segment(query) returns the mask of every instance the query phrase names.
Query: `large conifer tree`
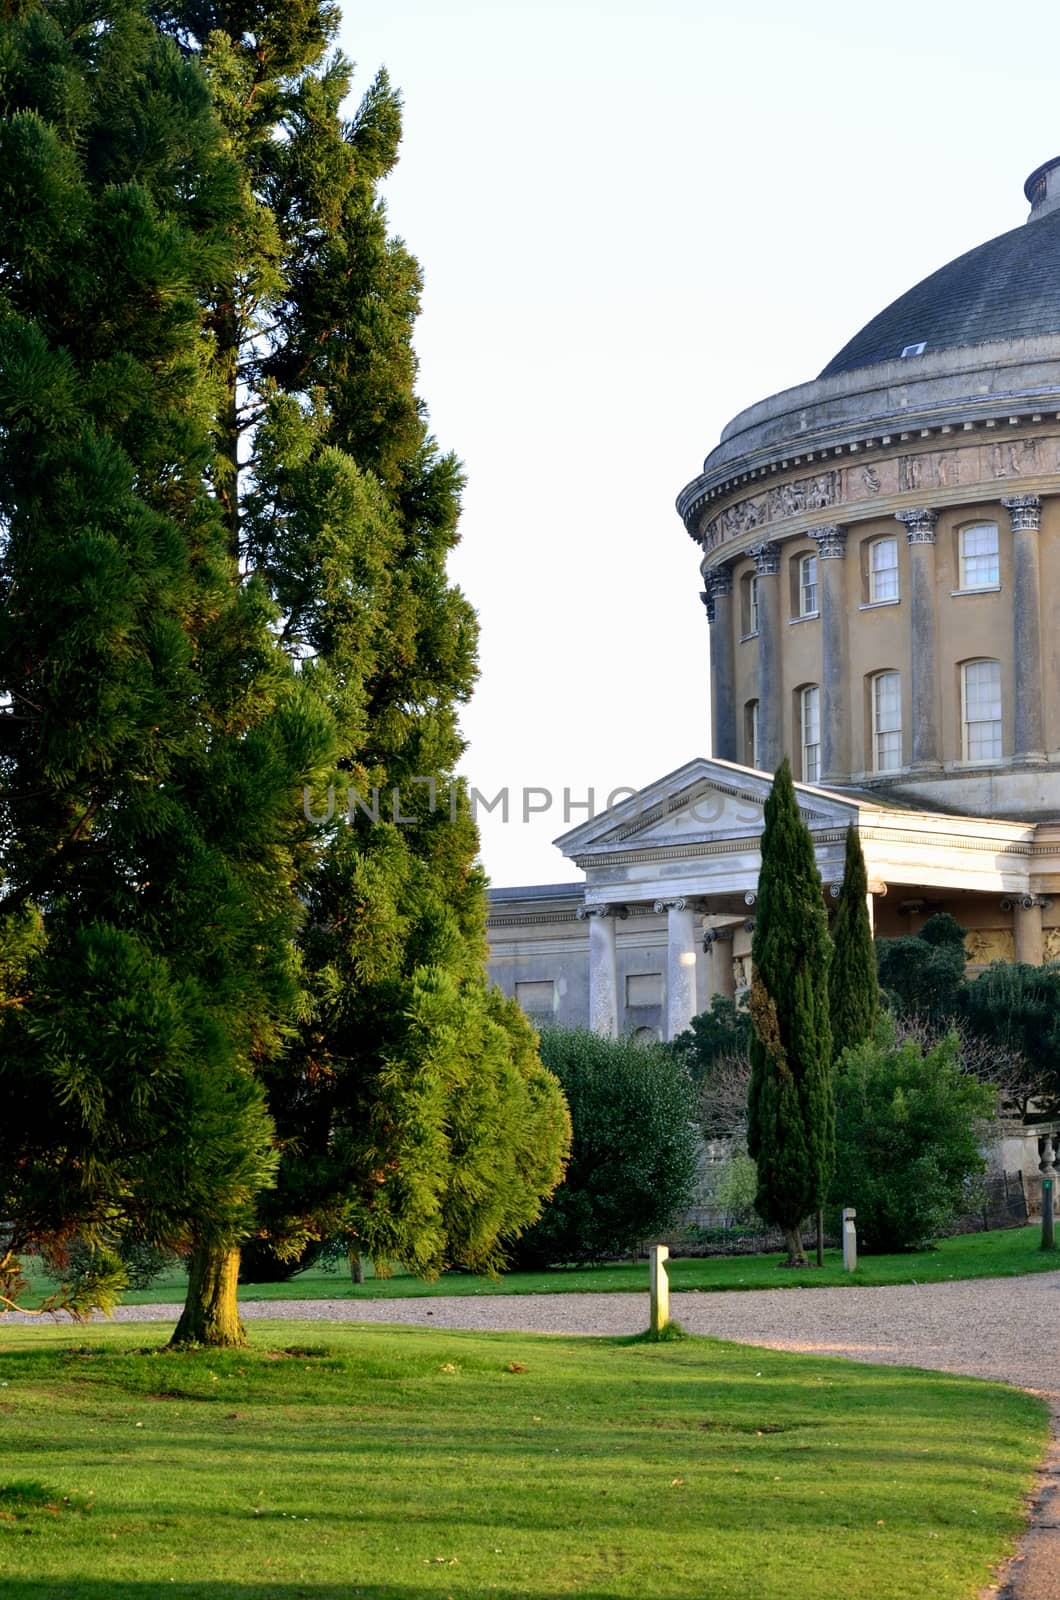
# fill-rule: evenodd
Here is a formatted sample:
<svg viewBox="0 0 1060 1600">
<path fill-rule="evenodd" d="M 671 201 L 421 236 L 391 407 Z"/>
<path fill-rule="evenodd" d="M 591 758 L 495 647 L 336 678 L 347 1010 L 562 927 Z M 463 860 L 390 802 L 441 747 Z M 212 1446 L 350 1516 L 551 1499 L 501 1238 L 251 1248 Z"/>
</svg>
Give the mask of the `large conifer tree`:
<svg viewBox="0 0 1060 1600">
<path fill-rule="evenodd" d="M 789 1265 L 806 1265 L 799 1229 L 804 1220 L 824 1204 L 834 1166 L 835 1130 L 828 992 L 829 939 L 821 885 L 810 835 L 799 813 L 789 764 L 786 757 L 775 777 L 765 808 L 752 952 L 752 1024 L 748 1148 L 757 1165 L 756 1210 L 786 1234 Z"/>
<path fill-rule="evenodd" d="M 72 1234 L 102 1245 L 120 1231 L 190 1249 L 230 1276 L 234 1247 L 253 1224 L 254 1200 L 276 1163 L 258 1067 L 277 1049 L 296 993 L 297 860 L 308 830 L 290 801 L 296 786 L 325 772 L 334 745 L 329 714 L 277 644 L 273 606 L 261 581 L 240 577 L 216 500 L 205 491 L 218 391 L 199 304 L 231 261 L 230 237 L 242 211 L 238 173 L 225 152 L 202 78 L 128 0 L 109 0 L 87 16 L 80 4 L 27 2 L 0 22 L 0 826 L 4 1005 L 0 1009 L 0 1204 L 8 1282 L 19 1251 L 31 1243 L 59 1255 Z M 99 1302 L 116 1283 L 97 1276 L 79 1299 Z M 240 1337 L 233 1317 L 209 1331 L 222 1340 Z"/>
<path fill-rule="evenodd" d="M 829 983 L 833 1059 L 837 1064 L 845 1050 L 872 1037 L 879 1009 L 879 988 L 874 947 L 868 909 L 868 885 L 866 868 L 857 828 L 850 824 L 846 836 L 844 876 L 831 929 L 832 949 Z"/>
<path fill-rule="evenodd" d="M 420 271 L 400 241 L 389 238 L 378 186 L 397 160 L 401 106 L 383 74 L 372 84 L 349 123 L 340 117 L 351 69 L 331 47 L 338 19 L 327 5 L 264 3 L 227 11 L 177 6 L 166 15 L 183 47 L 199 54 L 244 181 L 240 266 L 217 297 L 213 315 L 225 395 L 215 479 L 239 558 L 266 582 L 284 617 L 283 638 L 303 677 L 329 704 L 338 730 L 337 813 L 321 830 L 315 863 L 305 875 L 304 1020 L 284 1057 L 263 1069 L 283 1155 L 278 1189 L 261 1204 L 260 1231 L 283 1250 L 338 1230 L 372 1255 L 432 1272 L 448 1262 L 491 1267 L 558 1180 L 570 1132 L 561 1092 L 539 1061 L 523 1014 L 485 986 L 485 883 L 474 862 L 479 842 L 453 773 L 463 747 L 455 718 L 474 681 L 476 623 L 467 601 L 447 580 L 444 562 L 457 537 L 461 472 L 430 438 L 416 388 L 412 333 L 419 307 Z M 342 815 L 350 789 L 367 800 Z"/>
</svg>

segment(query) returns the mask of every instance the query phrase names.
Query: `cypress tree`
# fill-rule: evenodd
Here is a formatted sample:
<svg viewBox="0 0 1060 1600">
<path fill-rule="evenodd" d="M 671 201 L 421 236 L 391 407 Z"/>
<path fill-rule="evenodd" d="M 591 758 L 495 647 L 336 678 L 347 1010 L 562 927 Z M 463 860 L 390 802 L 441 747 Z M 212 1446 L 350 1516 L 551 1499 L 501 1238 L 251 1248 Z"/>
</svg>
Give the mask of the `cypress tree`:
<svg viewBox="0 0 1060 1600">
<path fill-rule="evenodd" d="M 201 76 L 131 3 L 113 0 L 87 19 L 78 4 L 28 2 L 0 22 L 0 810 L 0 939 L 5 1004 L 0 1009 L 0 1090 L 6 1107 L 0 1183 L 7 1282 L 14 1282 L 17 1254 L 32 1244 L 60 1259 L 72 1235 L 99 1246 L 100 1272 L 73 1293 L 71 1304 L 104 1303 L 119 1283 L 102 1249 L 119 1233 L 208 1254 L 223 1274 L 277 1163 L 258 1065 L 278 1050 L 296 991 L 297 866 L 307 832 L 291 796 L 327 769 L 334 743 L 330 716 L 277 643 L 277 616 L 262 582 L 239 573 L 217 498 L 207 491 L 218 388 L 200 305 L 231 263 L 231 237 L 245 206 Z M 208 1330 L 221 1343 L 241 1339 L 233 1302 Z"/>
<path fill-rule="evenodd" d="M 757 1166 L 756 1208 L 765 1220 L 784 1230 L 790 1266 L 807 1265 L 799 1231 L 803 1220 L 824 1204 L 834 1167 L 835 1130 L 828 993 L 829 940 L 821 884 L 810 835 L 799 814 L 789 763 L 785 758 L 775 777 L 765 808 L 752 954 L 750 1081 L 748 1116 L 748 1148 Z"/>
<path fill-rule="evenodd" d="M 831 931 L 832 949 L 829 983 L 833 1059 L 838 1063 L 846 1049 L 873 1037 L 879 1006 L 879 991 L 875 953 L 868 911 L 868 883 L 864 858 L 857 829 L 851 825 L 847 828 L 844 875 Z"/>
</svg>

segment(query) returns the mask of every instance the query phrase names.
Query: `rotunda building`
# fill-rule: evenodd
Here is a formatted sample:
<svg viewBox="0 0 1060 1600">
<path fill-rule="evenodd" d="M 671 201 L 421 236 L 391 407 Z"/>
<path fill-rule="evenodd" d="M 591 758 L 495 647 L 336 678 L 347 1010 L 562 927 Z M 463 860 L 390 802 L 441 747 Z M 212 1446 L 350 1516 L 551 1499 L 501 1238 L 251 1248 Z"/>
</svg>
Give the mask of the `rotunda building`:
<svg viewBox="0 0 1060 1600">
<path fill-rule="evenodd" d="M 1031 213 L 1025 225 L 973 249 L 900 296 L 848 342 L 815 380 L 767 399 L 736 416 L 677 504 L 687 529 L 702 548 L 703 597 L 709 619 L 713 755 L 770 773 L 787 753 L 797 779 L 840 793 L 851 790 L 953 813 L 1031 820 L 1060 817 L 1060 665 L 1049 598 L 1060 595 L 1060 162 L 1057 157 L 1026 180 Z"/>
<path fill-rule="evenodd" d="M 1054 618 L 1060 591 L 1060 157 L 1028 179 L 1029 221 L 954 260 L 894 301 L 849 341 L 815 380 L 762 401 L 736 416 L 677 503 L 686 528 L 701 549 L 702 590 L 708 619 L 713 749 L 594 814 L 555 841 L 582 881 L 491 890 L 491 975 L 537 1021 L 589 1026 L 602 1033 L 673 1038 L 718 995 L 731 1000 L 749 985 L 764 806 L 780 759 L 789 756 L 829 905 L 839 892 L 847 827 L 858 828 L 868 873 L 870 917 L 881 936 L 916 932 L 935 910 L 950 911 L 967 931 L 965 950 L 973 972 L 994 960 L 1060 961 L 1060 650 Z"/>
</svg>

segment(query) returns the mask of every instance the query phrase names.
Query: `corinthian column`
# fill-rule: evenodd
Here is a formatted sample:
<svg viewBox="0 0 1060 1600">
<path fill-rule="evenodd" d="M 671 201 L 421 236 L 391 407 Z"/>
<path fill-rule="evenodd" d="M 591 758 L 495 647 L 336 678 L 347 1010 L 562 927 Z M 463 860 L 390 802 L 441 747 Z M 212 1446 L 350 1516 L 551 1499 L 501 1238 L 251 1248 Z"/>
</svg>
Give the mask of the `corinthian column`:
<svg viewBox="0 0 1060 1600">
<path fill-rule="evenodd" d="M 758 636 L 758 727 L 760 771 L 772 773 L 780 763 L 783 751 L 780 661 L 780 610 L 779 545 L 768 541 L 755 547 L 750 552 L 754 559 L 757 578 Z"/>
<path fill-rule="evenodd" d="M 696 1012 L 696 957 L 693 901 L 685 897 L 657 900 L 654 904 L 655 913 L 666 911 L 668 943 L 667 966 L 667 1039 L 672 1040 L 689 1027 Z"/>
<path fill-rule="evenodd" d="M 705 573 L 706 590 L 701 594 L 710 627 L 711 730 L 711 752 L 717 758 L 734 762 L 738 760 L 734 683 L 734 650 L 733 583 L 731 566 L 724 565 Z"/>
<path fill-rule="evenodd" d="M 1002 498 L 1001 503 L 1009 512 L 1013 538 L 1013 603 L 1015 682 L 1015 760 L 1038 764 L 1045 760 L 1042 702 L 1043 698 L 1042 677 L 1040 579 L 1038 538 L 1041 514 L 1041 498 L 1031 495 Z"/>
<path fill-rule="evenodd" d="M 846 528 L 832 525 L 807 530 L 818 547 L 822 632 L 821 736 L 822 744 L 821 782 L 844 781 L 850 773 L 849 738 L 850 717 L 849 706 L 848 627 L 845 587 Z"/>
<path fill-rule="evenodd" d="M 936 513 L 931 509 L 920 508 L 897 513 L 897 519 L 904 524 L 910 551 L 911 587 L 911 643 L 912 769 L 931 771 L 940 768 L 934 576 L 935 562 L 934 552 Z"/>
<path fill-rule="evenodd" d="M 625 909 L 604 905 L 581 907 L 577 913 L 578 920 L 589 920 L 589 1024 L 591 1031 L 609 1037 L 618 1037 L 618 1005 L 615 918 L 626 914 Z"/>
</svg>

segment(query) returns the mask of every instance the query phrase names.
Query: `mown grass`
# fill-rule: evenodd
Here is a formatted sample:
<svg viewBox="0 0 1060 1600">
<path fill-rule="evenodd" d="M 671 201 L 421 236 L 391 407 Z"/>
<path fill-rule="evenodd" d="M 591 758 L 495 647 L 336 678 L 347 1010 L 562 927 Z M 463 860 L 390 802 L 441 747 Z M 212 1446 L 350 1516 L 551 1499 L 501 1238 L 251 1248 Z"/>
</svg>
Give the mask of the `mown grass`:
<svg viewBox="0 0 1060 1600">
<path fill-rule="evenodd" d="M 154 1327 L 0 1327 L 0 1566 L 5 1600 L 242 1600 L 465 1597 L 604 1600 L 731 1600 L 778 1595 L 795 1600 L 970 1600 L 1021 1529 L 1021 1503 L 1046 1440 L 1045 1408 L 1016 1390 L 954 1377 L 762 1351 L 698 1338 L 668 1344 L 259 1322 L 247 1353 L 161 1352 Z"/>
<path fill-rule="evenodd" d="M 783 1269 L 780 1255 L 673 1260 L 668 1267 L 671 1285 L 675 1290 L 737 1290 L 771 1288 L 867 1286 L 1003 1276 L 1060 1269 L 1060 1252 L 1042 1253 L 1038 1226 L 943 1239 L 934 1250 L 898 1255 L 862 1257 L 855 1274 L 844 1273 L 840 1251 L 827 1251 L 825 1268 L 793 1272 Z M 364 1285 L 354 1285 L 345 1272 L 307 1271 L 284 1283 L 240 1286 L 241 1300 L 300 1299 L 384 1299 L 443 1295 L 538 1294 L 557 1292 L 589 1292 L 644 1291 L 648 1279 L 645 1263 L 582 1269 L 558 1269 L 534 1273 L 511 1272 L 494 1281 L 464 1273 L 447 1273 L 431 1284 L 398 1270 L 390 1280 L 371 1277 Z M 186 1280 L 182 1271 L 172 1271 L 145 1290 L 130 1292 L 122 1298 L 128 1304 L 182 1303 Z M 35 1274 L 26 1306 L 36 1305 L 55 1284 Z"/>
</svg>

